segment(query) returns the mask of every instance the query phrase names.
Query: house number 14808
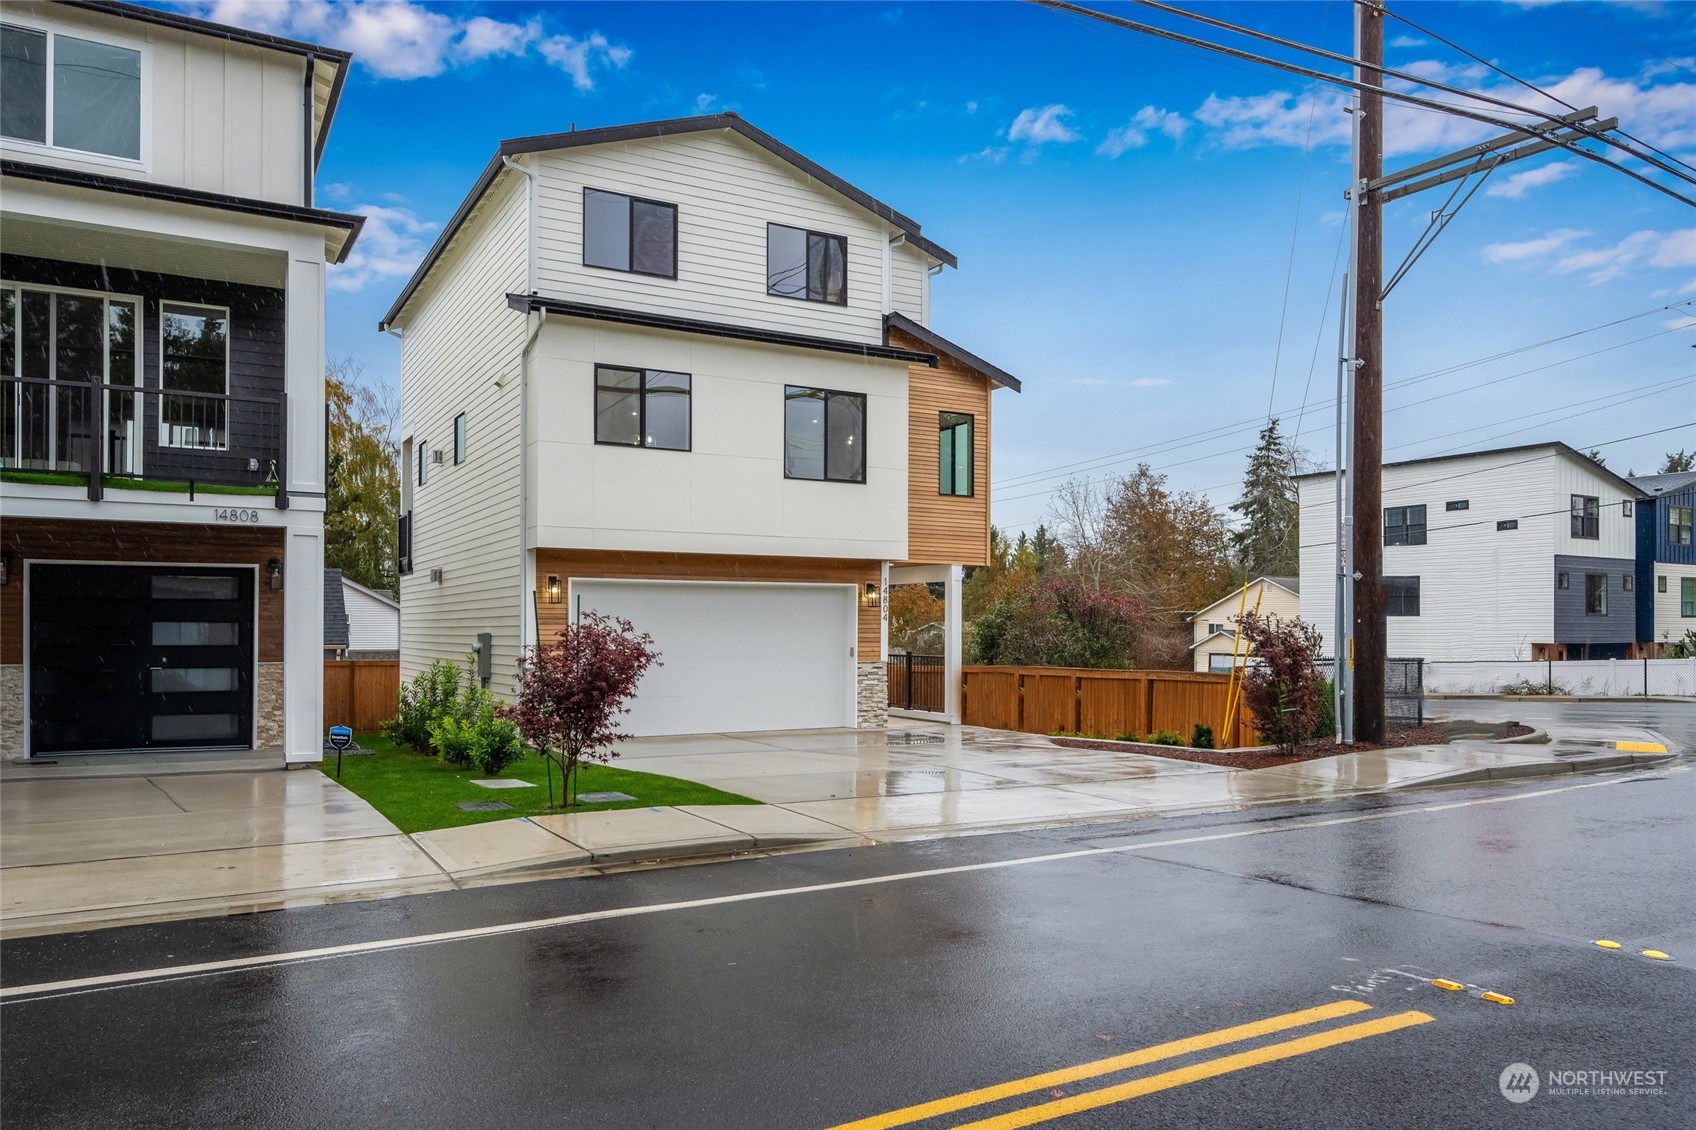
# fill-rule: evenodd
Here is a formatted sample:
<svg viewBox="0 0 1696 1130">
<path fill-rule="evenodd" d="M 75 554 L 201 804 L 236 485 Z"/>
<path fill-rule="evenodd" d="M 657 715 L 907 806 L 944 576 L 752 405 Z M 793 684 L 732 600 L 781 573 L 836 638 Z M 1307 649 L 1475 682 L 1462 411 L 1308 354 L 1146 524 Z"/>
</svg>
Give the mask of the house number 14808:
<svg viewBox="0 0 1696 1130">
<path fill-rule="evenodd" d="M 214 512 L 216 521 L 249 524 L 257 524 L 259 520 L 259 511 L 251 509 L 217 508 Z"/>
</svg>

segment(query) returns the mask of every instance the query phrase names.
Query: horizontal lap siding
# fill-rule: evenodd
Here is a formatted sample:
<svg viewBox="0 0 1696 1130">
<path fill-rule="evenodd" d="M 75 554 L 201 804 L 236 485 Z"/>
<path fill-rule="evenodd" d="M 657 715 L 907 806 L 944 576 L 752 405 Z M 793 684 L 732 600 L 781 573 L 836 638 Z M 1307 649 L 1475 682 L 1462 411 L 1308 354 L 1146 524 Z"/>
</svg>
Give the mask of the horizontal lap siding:
<svg viewBox="0 0 1696 1130">
<path fill-rule="evenodd" d="M 801 172 L 735 135 L 723 133 L 669 137 L 572 149 L 542 155 L 538 160 L 537 287 L 542 294 L 591 303 L 774 330 L 878 343 L 882 332 L 882 221 Z M 678 277 L 671 280 L 583 265 L 583 188 L 625 193 L 678 206 Z M 766 242 L 768 221 L 843 236 L 847 239 L 847 305 L 839 306 L 766 294 Z"/>
<path fill-rule="evenodd" d="M 561 577 L 562 590 L 571 578 L 640 580 L 834 583 L 855 585 L 861 592 L 865 583 L 878 581 L 881 567 L 874 561 L 644 552 L 541 549 L 537 550 L 537 604 L 541 639 L 551 641 L 571 620 L 572 610 L 567 603 L 548 604 L 545 588 L 549 574 Z M 858 657 L 867 663 L 881 655 L 881 621 L 879 611 L 868 607 L 857 592 L 858 626 Z"/>
<path fill-rule="evenodd" d="M 281 560 L 285 569 L 283 529 L 117 522 L 93 522 L 8 517 L 0 531 L 0 544 L 11 557 L 13 576 L 0 590 L 0 665 L 23 663 L 22 621 L 24 604 L 23 561 L 83 561 L 141 565 L 153 563 L 189 563 L 213 565 L 258 565 L 257 591 L 259 624 L 257 655 L 259 663 L 281 662 L 284 657 L 283 633 L 285 593 L 269 587 L 265 568 L 271 559 Z"/>
<path fill-rule="evenodd" d="M 404 325 L 402 364 L 404 435 L 446 453 L 443 464 L 429 464 L 426 484 L 416 485 L 416 464 L 410 472 L 413 521 L 413 572 L 401 578 L 401 677 L 410 678 L 438 659 L 463 664 L 479 633 L 493 633 L 493 690 L 508 691 L 518 655 L 521 599 L 519 362 L 526 327 L 524 316 L 507 308 L 505 294 L 525 290 L 527 200 L 524 177 L 509 172 L 487 197 L 482 213 L 465 226 Z M 459 466 L 452 462 L 453 420 L 461 411 L 467 415 L 467 461 Z M 433 568 L 444 570 L 441 584 L 428 579 Z"/>
<path fill-rule="evenodd" d="M 891 296 L 893 309 L 928 327 L 929 259 L 906 243 L 893 248 L 891 255 Z"/>
<path fill-rule="evenodd" d="M 944 355 L 936 369 L 914 364 L 909 370 L 909 488 L 908 560 L 914 563 L 984 565 L 988 560 L 991 411 L 991 385 L 984 376 Z M 939 432 L 941 412 L 963 412 L 974 416 L 973 497 L 942 496 L 939 492 Z M 891 344 L 922 350 L 927 347 L 897 330 L 891 333 Z"/>
</svg>

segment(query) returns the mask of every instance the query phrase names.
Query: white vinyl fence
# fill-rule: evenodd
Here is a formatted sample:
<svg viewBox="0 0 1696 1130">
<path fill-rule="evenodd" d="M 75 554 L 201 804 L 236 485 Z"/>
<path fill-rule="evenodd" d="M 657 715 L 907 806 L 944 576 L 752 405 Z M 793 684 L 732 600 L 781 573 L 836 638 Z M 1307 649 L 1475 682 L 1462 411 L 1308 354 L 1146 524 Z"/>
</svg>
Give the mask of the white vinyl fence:
<svg viewBox="0 0 1696 1130">
<path fill-rule="evenodd" d="M 1449 661 L 1427 660 L 1424 665 L 1424 691 L 1433 694 L 1499 694 L 1522 679 L 1539 686 L 1551 681 L 1563 693 L 1575 696 L 1696 696 L 1696 659 L 1621 660 L 1567 661 Z"/>
</svg>

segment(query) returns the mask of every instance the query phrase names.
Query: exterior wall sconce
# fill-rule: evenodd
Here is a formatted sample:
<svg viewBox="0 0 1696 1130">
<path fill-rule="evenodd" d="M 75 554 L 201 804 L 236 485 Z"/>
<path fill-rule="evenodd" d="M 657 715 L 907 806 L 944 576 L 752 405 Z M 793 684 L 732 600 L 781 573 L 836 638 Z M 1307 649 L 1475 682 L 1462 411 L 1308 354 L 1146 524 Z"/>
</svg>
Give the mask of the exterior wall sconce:
<svg viewBox="0 0 1696 1130">
<path fill-rule="evenodd" d="M 12 566 L 12 557 L 9 551 L 0 551 L 0 586 L 9 585 Z"/>
<path fill-rule="evenodd" d="M 548 575 L 546 583 L 546 599 L 548 603 L 557 604 L 563 602 L 563 588 L 560 577 L 556 575 Z"/>
<path fill-rule="evenodd" d="M 864 588 L 864 597 L 867 607 L 878 608 L 881 604 L 881 590 L 878 582 L 866 582 Z"/>
<path fill-rule="evenodd" d="M 270 588 L 274 590 L 281 590 L 283 586 L 283 571 L 281 561 L 277 558 L 271 558 L 267 563 L 266 569 Z"/>
</svg>

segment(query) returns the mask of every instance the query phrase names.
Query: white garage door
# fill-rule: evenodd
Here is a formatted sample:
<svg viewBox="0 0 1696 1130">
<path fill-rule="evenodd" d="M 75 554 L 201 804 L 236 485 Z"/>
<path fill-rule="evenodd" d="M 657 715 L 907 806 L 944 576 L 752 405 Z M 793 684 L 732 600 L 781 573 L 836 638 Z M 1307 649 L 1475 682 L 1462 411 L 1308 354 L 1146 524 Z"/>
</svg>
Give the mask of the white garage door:
<svg viewBox="0 0 1696 1130">
<path fill-rule="evenodd" d="M 623 617 L 651 635 L 664 663 L 646 673 L 621 728 L 635 736 L 852 726 L 853 722 L 856 595 L 852 586 L 813 584 L 781 585 L 572 580 L 572 606 L 581 595 L 581 608 Z"/>
</svg>

